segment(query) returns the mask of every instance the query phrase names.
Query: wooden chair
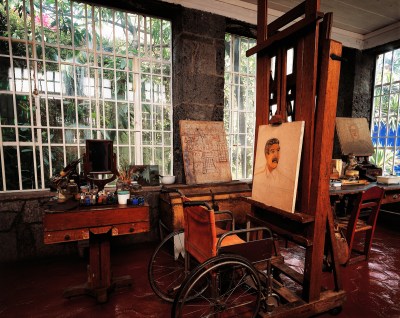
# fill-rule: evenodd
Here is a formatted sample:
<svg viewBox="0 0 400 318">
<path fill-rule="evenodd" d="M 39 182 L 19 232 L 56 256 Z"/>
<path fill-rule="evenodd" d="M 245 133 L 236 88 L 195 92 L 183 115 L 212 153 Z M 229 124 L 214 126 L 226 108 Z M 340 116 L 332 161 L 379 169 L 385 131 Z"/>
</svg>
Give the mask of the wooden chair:
<svg viewBox="0 0 400 318">
<path fill-rule="evenodd" d="M 382 199 L 385 191 L 379 187 L 375 186 L 367 190 L 366 190 L 359 194 L 354 203 L 350 216 L 339 219 L 339 227 L 344 231 L 349 248 L 349 257 L 347 264 L 362 260 L 368 260 L 373 238 Z M 354 248 L 355 239 L 357 233 L 365 233 L 365 238 L 362 242 L 363 246 L 362 250 Z"/>
</svg>

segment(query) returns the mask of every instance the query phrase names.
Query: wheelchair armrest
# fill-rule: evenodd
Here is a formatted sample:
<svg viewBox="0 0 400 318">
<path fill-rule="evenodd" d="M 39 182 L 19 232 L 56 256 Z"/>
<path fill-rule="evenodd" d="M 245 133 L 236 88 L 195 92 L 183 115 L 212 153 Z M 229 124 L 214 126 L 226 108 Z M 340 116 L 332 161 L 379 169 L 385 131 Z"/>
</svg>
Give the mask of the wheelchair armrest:
<svg viewBox="0 0 400 318">
<path fill-rule="evenodd" d="M 268 234 L 267 238 L 273 240 L 273 237 L 272 232 L 269 228 L 265 227 L 253 227 L 255 228 L 244 229 L 229 231 L 223 234 L 219 239 L 217 243 L 217 250 L 221 247 L 222 241 L 228 236 L 242 234 L 244 233 L 249 234 L 252 232 L 257 232 L 261 231 Z"/>
<path fill-rule="evenodd" d="M 221 210 L 219 211 L 215 211 L 214 213 L 216 217 L 215 218 L 216 225 L 218 223 L 226 222 L 226 223 L 230 225 L 229 230 L 234 230 L 235 228 L 235 222 L 234 217 L 232 212 L 228 210 Z M 228 229 L 227 226 L 226 228 Z"/>
<path fill-rule="evenodd" d="M 177 188 L 167 188 L 163 186 L 160 191 L 162 193 L 177 193 L 182 197 L 184 197 L 184 194 Z"/>
<path fill-rule="evenodd" d="M 205 207 L 209 210 L 211 210 L 211 207 L 207 202 L 203 201 L 184 201 L 183 204 L 184 209 L 186 207 L 197 206 L 201 206 Z"/>
</svg>

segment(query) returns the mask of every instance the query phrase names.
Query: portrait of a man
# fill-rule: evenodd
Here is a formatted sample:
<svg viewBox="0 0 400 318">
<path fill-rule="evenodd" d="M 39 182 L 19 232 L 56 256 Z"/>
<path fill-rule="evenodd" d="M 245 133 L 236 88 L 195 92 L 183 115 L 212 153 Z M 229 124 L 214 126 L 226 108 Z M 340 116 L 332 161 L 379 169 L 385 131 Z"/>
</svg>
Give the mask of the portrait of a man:
<svg viewBox="0 0 400 318">
<path fill-rule="evenodd" d="M 297 188 L 297 182 L 303 134 L 304 126 L 304 122 L 296 122 L 292 123 L 287 123 L 277 126 L 267 125 L 259 127 L 259 131 L 256 154 L 256 159 L 253 178 L 253 187 L 252 198 L 257 201 L 290 212 L 294 212 L 295 201 Z"/>
<path fill-rule="evenodd" d="M 266 143 L 264 152 L 267 160 L 267 167 L 269 172 L 272 173 L 273 170 L 278 166 L 280 153 L 280 149 L 279 140 L 276 138 L 271 138 Z"/>
<path fill-rule="evenodd" d="M 341 149 L 342 155 L 348 155 L 351 153 L 357 156 L 368 156 L 373 154 L 374 150 L 370 133 L 368 126 L 367 118 L 350 118 L 336 117 L 336 129 Z"/>
</svg>

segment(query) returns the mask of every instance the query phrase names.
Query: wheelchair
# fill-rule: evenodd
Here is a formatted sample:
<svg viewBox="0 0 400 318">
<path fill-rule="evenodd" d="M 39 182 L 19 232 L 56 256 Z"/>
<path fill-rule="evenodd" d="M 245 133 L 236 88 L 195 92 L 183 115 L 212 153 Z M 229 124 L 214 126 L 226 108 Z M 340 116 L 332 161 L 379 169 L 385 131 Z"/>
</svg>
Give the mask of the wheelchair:
<svg viewBox="0 0 400 318">
<path fill-rule="evenodd" d="M 160 298 L 173 303 L 171 317 L 207 317 L 211 316 L 228 317 L 256 317 L 260 310 L 271 311 L 279 304 L 279 297 L 272 292 L 271 265 L 271 260 L 274 253 L 274 243 L 271 231 L 265 227 L 259 227 L 236 230 L 228 228 L 233 225 L 233 215 L 227 211 L 214 211 L 206 202 L 190 201 L 177 189 L 168 189 L 169 192 L 177 192 L 181 195 L 184 212 L 184 229 L 169 234 L 156 249 L 151 258 L 148 269 L 149 282 L 153 290 Z"/>
</svg>

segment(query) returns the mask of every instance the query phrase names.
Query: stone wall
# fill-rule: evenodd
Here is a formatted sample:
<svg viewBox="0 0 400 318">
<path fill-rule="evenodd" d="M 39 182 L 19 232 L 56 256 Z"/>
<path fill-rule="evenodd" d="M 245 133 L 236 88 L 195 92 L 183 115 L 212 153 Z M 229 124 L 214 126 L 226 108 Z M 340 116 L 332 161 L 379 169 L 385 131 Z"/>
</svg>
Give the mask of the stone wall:
<svg viewBox="0 0 400 318">
<path fill-rule="evenodd" d="M 372 95 L 374 71 L 375 55 L 367 52 L 363 52 L 359 50 L 345 47 L 343 49 L 342 56 L 345 60 L 341 64 L 341 65 L 337 111 L 337 117 L 350 117 L 367 118 L 368 122 L 371 120 Z M 335 139 L 333 153 L 333 158 L 341 158 L 340 146 L 336 134 Z"/>
<path fill-rule="evenodd" d="M 179 120 L 223 121 L 224 85 L 224 56 L 225 18 L 200 11 L 183 8 L 180 16 L 176 18 L 173 24 L 173 85 L 174 139 L 173 143 L 174 171 L 178 183 L 185 183 L 182 161 L 181 145 L 179 131 Z"/>
<path fill-rule="evenodd" d="M 344 47 L 342 56 L 345 58 L 341 65 L 338 102 L 337 109 L 337 117 L 365 117 L 370 121 L 372 100 L 371 98 L 375 63 L 375 56 L 371 54 L 355 49 Z"/>
</svg>

